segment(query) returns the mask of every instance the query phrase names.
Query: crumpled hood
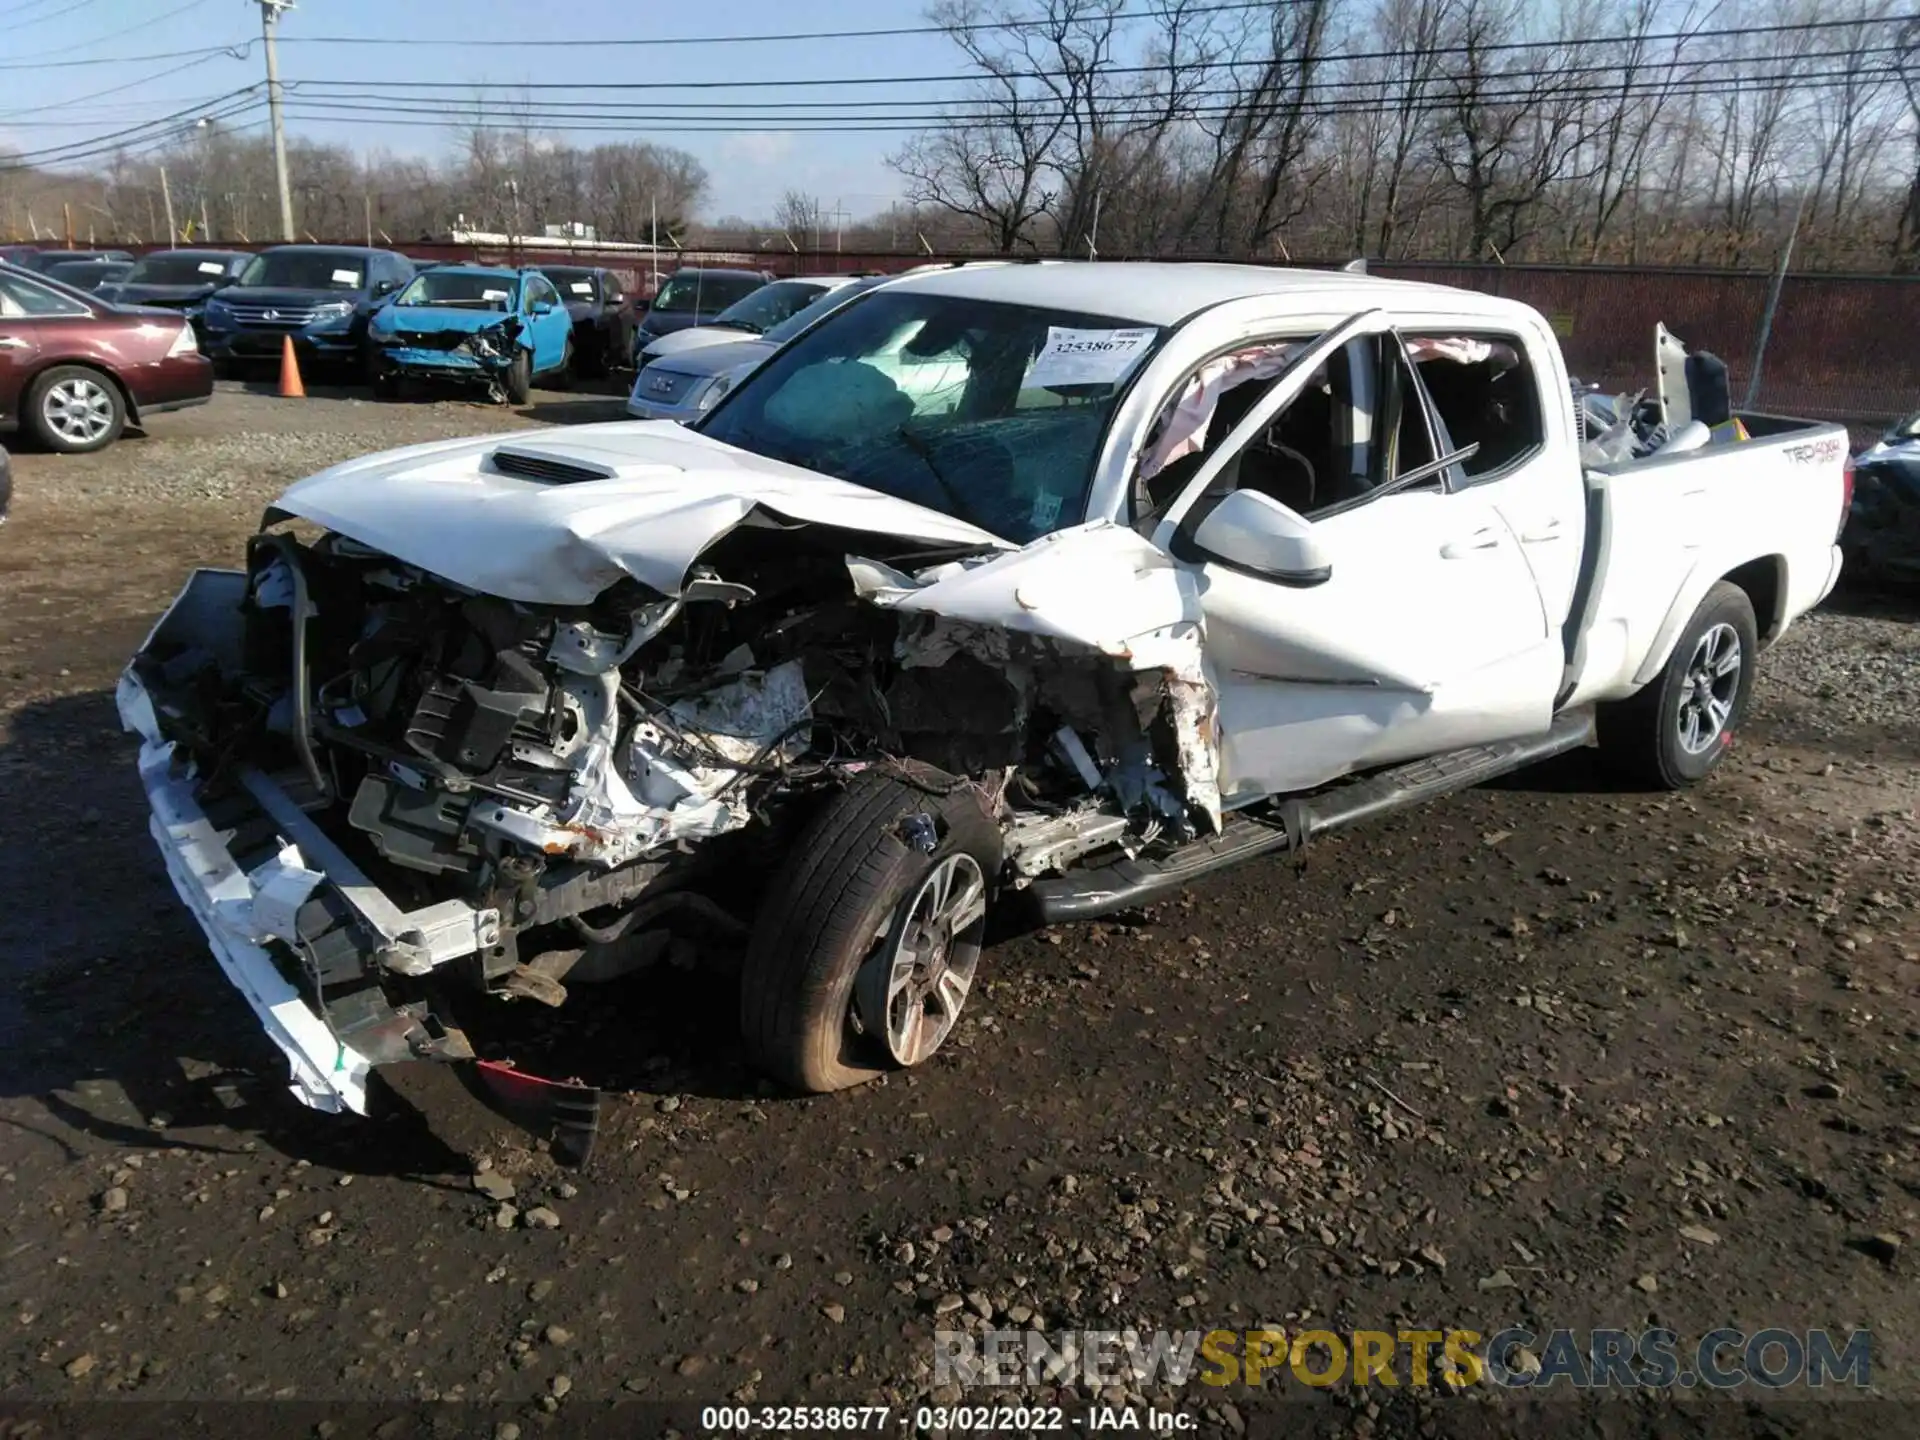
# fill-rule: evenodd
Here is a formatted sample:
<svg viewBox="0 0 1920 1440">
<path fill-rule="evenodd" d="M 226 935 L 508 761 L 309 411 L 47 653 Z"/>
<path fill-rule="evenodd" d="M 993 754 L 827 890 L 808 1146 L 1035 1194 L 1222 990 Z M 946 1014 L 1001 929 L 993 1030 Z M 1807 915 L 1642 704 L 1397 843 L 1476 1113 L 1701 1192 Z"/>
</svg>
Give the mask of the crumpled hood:
<svg viewBox="0 0 1920 1440">
<path fill-rule="evenodd" d="M 296 483 L 275 502 L 274 511 L 305 518 L 443 578 L 480 592 L 529 603 L 584 605 L 626 574 L 667 595 L 680 594 L 688 571 L 702 552 L 740 523 L 798 521 L 940 545 L 1013 546 L 975 526 L 911 502 L 718 443 L 672 422 L 618 422 L 430 443 L 349 461 Z M 496 451 L 510 451 L 544 464 L 584 468 L 605 478 L 560 481 L 524 478 L 501 469 Z"/>
<path fill-rule="evenodd" d="M 423 333 L 477 333 L 514 317 L 513 312 L 427 305 L 389 305 L 377 311 L 372 323 L 376 333 L 403 331 Z"/>
</svg>

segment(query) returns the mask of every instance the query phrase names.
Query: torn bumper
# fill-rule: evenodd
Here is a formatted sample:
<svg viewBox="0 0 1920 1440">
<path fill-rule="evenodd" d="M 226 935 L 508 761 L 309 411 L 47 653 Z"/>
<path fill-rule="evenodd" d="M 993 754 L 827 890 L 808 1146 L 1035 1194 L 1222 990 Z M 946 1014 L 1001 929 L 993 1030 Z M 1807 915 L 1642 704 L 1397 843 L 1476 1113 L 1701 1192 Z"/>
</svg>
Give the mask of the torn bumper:
<svg viewBox="0 0 1920 1440">
<path fill-rule="evenodd" d="M 404 912 L 366 877 L 274 778 L 254 769 L 239 769 L 234 788 L 214 802 L 203 799 L 194 773 L 164 736 L 147 687 L 131 666 L 120 678 L 116 698 L 123 726 L 141 737 L 139 770 L 151 810 L 149 827 L 176 892 L 200 926 L 221 968 L 290 1063 L 292 1094 L 313 1109 L 367 1113 L 367 1079 L 374 1066 L 409 1059 L 464 1059 L 473 1056 L 464 1036 L 440 1023 L 423 1002 L 396 1004 L 389 1000 L 381 975 L 418 976 L 496 941 L 499 915 L 456 900 Z M 193 638 L 219 654 L 233 642 L 225 627 L 240 625 L 232 604 L 246 581 L 237 571 L 198 570 L 141 648 L 144 655 L 158 639 Z"/>
<path fill-rule="evenodd" d="M 391 346 L 380 350 L 381 362 L 389 369 L 405 375 L 466 380 L 485 380 L 504 372 L 511 364 L 511 356 L 486 361 L 466 350 Z"/>
<path fill-rule="evenodd" d="M 223 840 L 193 797 L 191 781 L 175 772 L 170 743 L 142 743 L 139 769 L 152 811 L 149 827 L 175 889 L 201 927 L 222 970 L 256 1014 L 264 1030 L 290 1061 L 293 1095 L 311 1107 L 333 1113 L 345 1108 L 364 1115 L 370 1060 L 337 1037 L 275 963 L 267 948 L 246 932 L 252 927 L 233 923 L 238 914 L 250 913 L 259 891 L 252 878 L 238 869 Z"/>
</svg>

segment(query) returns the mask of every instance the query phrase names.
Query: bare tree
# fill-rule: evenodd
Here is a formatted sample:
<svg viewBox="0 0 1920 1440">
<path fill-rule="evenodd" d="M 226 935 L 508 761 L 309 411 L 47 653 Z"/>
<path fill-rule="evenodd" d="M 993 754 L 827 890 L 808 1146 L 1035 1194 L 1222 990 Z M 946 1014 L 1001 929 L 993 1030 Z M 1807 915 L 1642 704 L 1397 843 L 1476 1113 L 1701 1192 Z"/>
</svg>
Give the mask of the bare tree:
<svg viewBox="0 0 1920 1440">
<path fill-rule="evenodd" d="M 1575 163 L 1585 144 L 1586 112 L 1578 89 L 1567 76 L 1573 45 L 1517 49 L 1530 43 L 1524 23 L 1527 11 L 1521 0 L 1460 0 L 1449 39 L 1455 54 L 1443 86 L 1445 101 L 1434 142 L 1438 159 L 1459 191 L 1466 210 L 1468 259 L 1496 258 L 1517 249 L 1537 228 L 1540 206 L 1553 188 L 1564 182 L 1589 178 Z"/>
<path fill-rule="evenodd" d="M 1219 118 L 1201 123 L 1213 142 L 1213 161 L 1206 188 L 1214 248 L 1220 252 L 1263 252 L 1277 232 L 1303 212 L 1329 166 L 1310 154 L 1322 117 L 1313 95 L 1316 80 L 1325 65 L 1336 0 L 1294 0 L 1258 11 L 1232 52 L 1233 93 Z"/>
<path fill-rule="evenodd" d="M 789 189 L 783 194 L 774 211 L 774 225 L 786 235 L 793 244 L 805 244 L 810 236 L 814 247 L 818 248 L 824 213 L 822 204 L 818 197 L 796 189 Z"/>
</svg>

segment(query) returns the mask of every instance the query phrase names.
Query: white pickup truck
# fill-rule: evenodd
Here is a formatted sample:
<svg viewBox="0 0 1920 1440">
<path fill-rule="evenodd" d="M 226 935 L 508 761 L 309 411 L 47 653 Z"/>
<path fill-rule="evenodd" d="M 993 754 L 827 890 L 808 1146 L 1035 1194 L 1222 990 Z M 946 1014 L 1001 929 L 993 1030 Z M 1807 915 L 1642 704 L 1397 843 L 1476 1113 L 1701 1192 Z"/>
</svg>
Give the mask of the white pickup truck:
<svg viewBox="0 0 1920 1440">
<path fill-rule="evenodd" d="M 1346 274 L 1204 265 L 1060 264 L 935 272 L 873 289 L 795 337 L 691 428 L 640 421 L 424 445 L 345 463 L 292 486 L 268 513 L 241 570 L 197 572 L 126 671 L 120 693 L 169 872 L 224 968 L 292 1062 L 295 1094 L 319 1108 L 364 1110 L 370 1069 L 396 1059 L 472 1057 L 490 1006 L 566 1004 L 570 993 L 676 953 L 745 949 L 739 1010 L 748 1054 L 801 1091 L 831 1090 L 934 1055 L 962 1013 L 992 906 L 1061 920 L 1125 908 L 1217 869 L 1588 743 L 1635 781 L 1676 788 L 1702 779 L 1724 755 L 1749 701 L 1757 653 L 1834 586 L 1850 472 L 1840 427 L 1750 415 L 1704 448 L 1583 468 L 1577 412 L 1555 336 L 1531 308 L 1483 295 Z"/>
</svg>

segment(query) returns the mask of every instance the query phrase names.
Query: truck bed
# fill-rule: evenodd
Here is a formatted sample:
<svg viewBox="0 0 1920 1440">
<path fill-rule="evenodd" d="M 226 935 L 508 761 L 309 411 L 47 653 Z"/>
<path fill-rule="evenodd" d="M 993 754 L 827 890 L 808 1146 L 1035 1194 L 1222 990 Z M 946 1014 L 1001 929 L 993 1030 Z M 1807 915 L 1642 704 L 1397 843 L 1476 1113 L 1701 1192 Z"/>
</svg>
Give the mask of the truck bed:
<svg viewBox="0 0 1920 1440">
<path fill-rule="evenodd" d="M 1836 542 L 1846 503 L 1848 435 L 1840 424 L 1744 413 L 1739 416 L 1751 438 L 1672 456 L 1655 456 L 1587 470 L 1588 524 L 1580 587 L 1568 626 L 1569 676 L 1561 707 L 1625 698 L 1659 672 L 1680 628 L 1716 581 L 1733 574 L 1753 598 L 1762 645 L 1778 637 L 1790 619 L 1819 603 L 1837 582 L 1841 558 Z"/>
</svg>

